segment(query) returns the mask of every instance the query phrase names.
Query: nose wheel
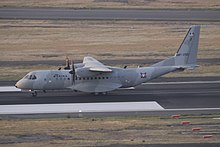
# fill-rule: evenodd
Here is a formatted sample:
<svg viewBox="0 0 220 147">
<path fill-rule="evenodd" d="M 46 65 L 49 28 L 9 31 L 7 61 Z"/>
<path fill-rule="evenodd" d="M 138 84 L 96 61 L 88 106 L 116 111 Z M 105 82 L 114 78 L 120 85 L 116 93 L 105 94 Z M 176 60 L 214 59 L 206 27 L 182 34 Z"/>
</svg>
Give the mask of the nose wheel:
<svg viewBox="0 0 220 147">
<path fill-rule="evenodd" d="M 37 91 L 32 91 L 32 96 L 35 97 L 37 96 Z"/>
</svg>

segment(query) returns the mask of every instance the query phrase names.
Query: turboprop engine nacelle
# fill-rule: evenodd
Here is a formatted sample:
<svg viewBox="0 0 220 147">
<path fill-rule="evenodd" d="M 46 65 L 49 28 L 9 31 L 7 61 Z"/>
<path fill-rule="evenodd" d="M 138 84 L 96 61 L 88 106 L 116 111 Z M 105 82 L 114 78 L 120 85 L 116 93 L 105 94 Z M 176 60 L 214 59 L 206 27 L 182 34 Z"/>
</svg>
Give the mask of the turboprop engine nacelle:
<svg viewBox="0 0 220 147">
<path fill-rule="evenodd" d="M 92 72 L 88 69 L 90 68 L 83 67 L 81 68 L 77 68 L 76 71 L 76 75 L 80 77 L 89 77 L 94 76 L 99 74 L 99 72 Z"/>
</svg>

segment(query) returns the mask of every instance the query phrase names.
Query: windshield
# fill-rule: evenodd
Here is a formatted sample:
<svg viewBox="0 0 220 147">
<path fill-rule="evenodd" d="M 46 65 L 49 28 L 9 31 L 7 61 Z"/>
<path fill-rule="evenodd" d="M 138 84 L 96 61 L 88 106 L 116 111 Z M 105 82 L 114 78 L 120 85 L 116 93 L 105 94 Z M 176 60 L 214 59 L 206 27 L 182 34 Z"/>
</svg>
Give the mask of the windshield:
<svg viewBox="0 0 220 147">
<path fill-rule="evenodd" d="M 29 74 L 25 76 L 24 79 L 34 80 L 37 79 L 36 75 L 32 74 Z"/>
</svg>

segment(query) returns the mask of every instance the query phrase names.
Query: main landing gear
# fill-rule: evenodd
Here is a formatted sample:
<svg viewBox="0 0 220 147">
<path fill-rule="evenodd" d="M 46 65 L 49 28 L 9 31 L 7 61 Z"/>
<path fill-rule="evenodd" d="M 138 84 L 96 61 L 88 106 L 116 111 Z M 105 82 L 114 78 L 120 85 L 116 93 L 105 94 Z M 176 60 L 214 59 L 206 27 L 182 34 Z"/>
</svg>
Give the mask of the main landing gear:
<svg viewBox="0 0 220 147">
<path fill-rule="evenodd" d="M 98 95 L 107 95 L 107 92 L 96 92 L 93 94 L 97 96 Z"/>
</svg>

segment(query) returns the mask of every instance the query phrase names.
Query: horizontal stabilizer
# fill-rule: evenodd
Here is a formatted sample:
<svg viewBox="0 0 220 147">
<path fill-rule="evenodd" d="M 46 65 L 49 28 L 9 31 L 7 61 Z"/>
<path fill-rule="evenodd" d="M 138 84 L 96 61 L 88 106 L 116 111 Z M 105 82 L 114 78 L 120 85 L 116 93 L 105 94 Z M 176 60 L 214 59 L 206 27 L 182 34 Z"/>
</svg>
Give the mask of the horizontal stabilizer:
<svg viewBox="0 0 220 147">
<path fill-rule="evenodd" d="M 186 69 L 193 70 L 198 67 L 200 66 L 198 65 L 183 65 L 181 66 L 174 66 L 175 68 L 180 69 Z"/>
</svg>

